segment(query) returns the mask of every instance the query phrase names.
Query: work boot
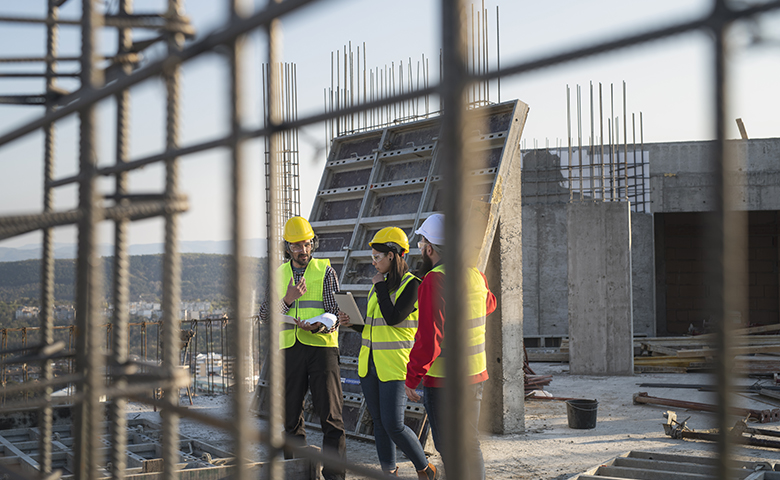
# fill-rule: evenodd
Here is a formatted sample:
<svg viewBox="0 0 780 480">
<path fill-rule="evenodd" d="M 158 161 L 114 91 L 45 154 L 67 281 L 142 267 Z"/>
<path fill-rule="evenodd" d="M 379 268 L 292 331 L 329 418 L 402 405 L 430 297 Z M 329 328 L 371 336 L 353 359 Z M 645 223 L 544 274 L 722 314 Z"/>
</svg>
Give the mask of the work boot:
<svg viewBox="0 0 780 480">
<path fill-rule="evenodd" d="M 418 476 L 418 480 L 438 480 L 440 477 L 440 475 L 436 468 L 433 464 L 429 463 L 427 467 L 423 470 L 418 470 L 417 472 Z"/>
</svg>

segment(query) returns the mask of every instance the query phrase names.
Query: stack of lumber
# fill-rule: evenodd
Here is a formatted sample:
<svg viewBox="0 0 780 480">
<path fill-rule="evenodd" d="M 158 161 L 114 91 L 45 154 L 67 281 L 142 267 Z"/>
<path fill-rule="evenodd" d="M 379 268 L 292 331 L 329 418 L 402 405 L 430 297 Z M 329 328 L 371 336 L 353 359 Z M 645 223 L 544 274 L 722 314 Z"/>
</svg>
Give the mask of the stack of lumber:
<svg viewBox="0 0 780 480">
<path fill-rule="evenodd" d="M 524 360 L 523 364 L 524 378 L 524 390 L 526 394 L 531 391 L 536 390 L 544 390 L 543 387 L 549 385 L 552 380 L 552 375 L 537 375 L 531 368 L 529 364 L 528 355 L 524 348 Z"/>
<path fill-rule="evenodd" d="M 635 351 L 639 351 L 641 355 L 634 357 L 635 373 L 680 373 L 693 371 L 710 370 L 714 368 L 714 359 L 717 353 L 715 333 L 697 336 L 673 337 L 639 338 L 634 340 Z M 732 374 L 770 374 L 780 372 L 780 335 L 768 333 L 780 331 L 780 324 L 734 330 L 730 336 L 731 346 L 730 352 L 734 357 L 732 364 Z"/>
</svg>

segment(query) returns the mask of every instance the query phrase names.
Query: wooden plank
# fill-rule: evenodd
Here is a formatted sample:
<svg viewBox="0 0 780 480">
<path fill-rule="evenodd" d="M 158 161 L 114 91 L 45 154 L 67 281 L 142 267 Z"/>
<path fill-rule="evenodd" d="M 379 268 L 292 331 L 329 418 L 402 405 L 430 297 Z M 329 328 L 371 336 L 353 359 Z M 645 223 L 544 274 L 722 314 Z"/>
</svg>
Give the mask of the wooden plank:
<svg viewBox="0 0 780 480">
<path fill-rule="evenodd" d="M 774 345 L 747 346 L 739 347 L 733 347 L 730 350 L 733 355 L 744 355 L 766 353 L 780 353 L 780 344 Z M 681 350 L 677 351 L 677 357 L 713 357 L 717 353 L 717 349 L 707 348 L 699 349 Z"/>
<path fill-rule="evenodd" d="M 635 373 L 687 373 L 688 369 L 685 367 L 658 366 L 641 366 L 635 365 L 634 370 Z"/>
<path fill-rule="evenodd" d="M 648 351 L 655 353 L 660 353 L 664 355 L 674 356 L 677 354 L 677 350 L 666 346 L 659 345 L 651 343 L 646 343 L 642 342 L 641 345 L 642 349 Z"/>
</svg>

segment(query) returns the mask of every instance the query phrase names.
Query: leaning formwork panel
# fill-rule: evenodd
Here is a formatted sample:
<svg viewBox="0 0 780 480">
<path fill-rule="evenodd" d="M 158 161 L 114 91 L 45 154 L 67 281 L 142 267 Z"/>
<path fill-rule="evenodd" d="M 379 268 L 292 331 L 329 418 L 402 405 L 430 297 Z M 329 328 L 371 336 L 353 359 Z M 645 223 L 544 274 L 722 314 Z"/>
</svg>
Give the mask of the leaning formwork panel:
<svg viewBox="0 0 780 480">
<path fill-rule="evenodd" d="M 329 259 L 339 278 L 341 291 L 352 292 L 364 317 L 372 278 L 376 272 L 371 262 L 370 240 L 379 229 L 396 225 L 407 233 L 410 241 L 409 265 L 414 271 L 420 260 L 420 252 L 416 245 L 419 239 L 413 232 L 432 213 L 442 211 L 448 161 L 439 154 L 440 118 L 435 118 L 380 129 L 334 139 L 309 219 L 319 239 L 319 247 L 313 256 Z M 474 110 L 476 131 L 470 141 L 469 150 L 472 154 L 467 192 L 470 198 L 469 223 L 471 230 L 477 233 L 472 245 L 478 268 L 485 271 L 499 220 L 506 181 L 514 168 L 518 170 L 514 178 L 519 179 L 519 142 L 528 111 L 528 105 L 516 100 Z M 362 398 L 356 368 L 361 341 L 358 333 L 345 328 L 339 338 L 345 403 L 345 424 L 349 434 L 358 437 L 371 437 L 373 425 Z M 406 408 L 406 422 L 425 444 L 427 437 L 427 418 L 422 405 L 411 403 Z M 307 423 L 317 428 L 318 420 L 307 411 Z"/>
<path fill-rule="evenodd" d="M 447 159 L 440 158 L 438 140 L 440 121 L 435 118 L 334 139 L 310 216 L 311 223 L 319 238 L 319 248 L 314 257 L 329 258 L 339 277 L 342 290 L 352 292 L 363 311 L 374 272 L 368 242 L 379 229 L 388 226 L 398 226 L 410 236 L 410 266 L 414 266 L 420 255 L 413 232 L 430 214 L 443 211 L 444 172 L 447 168 Z M 472 218 L 482 234 L 478 247 L 478 267 L 484 270 L 497 224 L 505 180 L 513 167 L 520 168 L 519 162 L 512 161 L 519 154 L 518 145 L 528 108 L 522 101 L 513 101 L 476 109 L 478 129 L 470 149 L 476 153 L 469 176 L 472 181 L 468 183 Z"/>
</svg>

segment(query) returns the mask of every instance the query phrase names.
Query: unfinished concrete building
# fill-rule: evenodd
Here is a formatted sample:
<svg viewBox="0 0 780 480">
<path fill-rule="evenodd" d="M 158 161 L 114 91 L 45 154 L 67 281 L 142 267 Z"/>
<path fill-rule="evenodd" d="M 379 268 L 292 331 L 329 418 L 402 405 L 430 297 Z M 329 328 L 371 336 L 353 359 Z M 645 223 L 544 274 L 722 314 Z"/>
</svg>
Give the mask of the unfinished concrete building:
<svg viewBox="0 0 780 480">
<path fill-rule="evenodd" d="M 726 212 L 735 200 L 725 195 L 724 174 L 738 172 L 726 148 L 724 30 L 733 23 L 780 9 L 779 1 L 737 8 L 722 0 L 713 0 L 711 11 L 697 18 L 534 60 L 502 65 L 501 70 L 474 70 L 468 68 L 463 2 L 441 1 L 442 82 L 297 118 L 283 119 L 274 82 L 279 80 L 281 19 L 310 9 L 310 0 L 275 1 L 247 14 L 236 1 L 225 2 L 228 20 L 216 30 L 185 45 L 185 37 L 194 35 L 180 0 L 169 0 L 166 7 L 153 14 L 134 14 L 131 0 L 118 0 L 118 14 L 106 14 L 100 0 L 82 0 L 78 18 L 60 19 L 58 10 L 67 0 L 47 0 L 46 13 L 36 17 L 1 17 L 0 22 L 29 23 L 45 29 L 45 54 L 20 61 L 39 64 L 40 70 L 7 73 L 42 80 L 42 91 L 1 96 L 3 103 L 30 105 L 43 111 L 0 133 L 0 150 L 28 135 L 43 132 L 43 198 L 41 211 L 0 216 L 0 239 L 42 231 L 41 344 L 3 352 L 5 364 L 36 363 L 40 372 L 37 381 L 5 387 L 4 394 L 37 395 L 36 401 L 7 402 L 0 410 L 6 415 L 21 408 L 37 408 L 35 432 L 11 432 L 28 451 L 36 450 L 35 458 L 6 441 L 0 468 L 10 477 L 54 479 L 65 472 L 78 479 L 125 478 L 129 473 L 172 480 L 183 477 L 179 420 L 184 416 L 226 431 L 233 444 L 230 466 L 213 472 L 216 478 L 254 478 L 260 472 L 269 478 L 314 478 L 318 474 L 276 454 L 286 445 L 281 437 L 281 354 L 269 348 L 269 418 L 264 431 L 251 430 L 248 384 L 236 381 L 230 422 L 178 407 L 175 393 L 190 381 L 179 369 L 180 319 L 176 317 L 180 293 L 179 216 L 190 207 L 179 173 L 179 164 L 198 153 L 219 149 L 227 151 L 231 195 L 228 211 L 232 249 L 230 301 L 236 322 L 230 338 L 237 359 L 246 358 L 250 296 L 244 264 L 246 227 L 243 177 L 249 160 L 243 148 L 250 139 L 267 139 L 268 172 L 279 172 L 281 134 L 295 128 L 428 95 L 438 95 L 445 107 L 439 118 L 437 155 L 448 162 L 439 179 L 427 178 L 422 194 L 404 185 L 381 185 L 382 177 L 367 177 L 380 188 L 344 192 L 355 185 L 326 186 L 314 215 L 327 210 L 326 196 L 345 202 L 379 200 L 371 205 L 382 218 L 412 228 L 429 212 L 440 209 L 447 215 L 448 274 L 456 278 L 464 267 L 472 196 L 487 195 L 491 203 L 483 213 L 490 218 L 503 162 L 497 171 L 474 173 L 468 162 L 473 144 L 515 150 L 496 138 L 479 138 L 513 129 L 464 130 L 467 117 L 479 112 L 467 93 L 475 83 L 526 74 L 540 69 L 698 31 L 707 33 L 713 48 L 713 104 L 718 106 L 712 130 L 715 141 L 706 160 L 712 184 L 703 194 L 712 196 L 712 231 L 704 237 L 717 261 L 706 265 L 708 294 L 715 300 L 706 311 L 724 339 L 727 313 L 739 309 L 725 293 L 736 267 L 730 260 L 733 233 L 742 230 Z M 622 202 L 572 202 L 555 212 L 566 224 L 566 252 L 582 251 L 602 241 L 582 265 L 578 257 L 566 254 L 566 294 L 568 335 L 586 345 L 604 345 L 612 355 L 607 363 L 581 363 L 592 371 L 630 372 L 630 347 L 634 326 L 633 281 L 629 206 Z M 156 366 L 130 361 L 126 349 L 127 319 L 127 230 L 130 223 L 149 218 L 162 218 L 165 233 L 162 362 Z M 182 65 L 211 53 L 223 57 L 228 115 L 215 137 L 180 144 L 180 82 Z M 517 211 L 490 219 L 498 234 L 481 235 L 481 245 L 502 253 L 493 266 L 486 255 L 481 260 L 492 272 L 490 283 L 502 286 L 501 317 L 515 322 L 492 332 L 494 346 L 503 342 L 519 351 L 522 291 L 517 282 L 522 257 L 499 239 L 512 238 L 512 248 L 535 237 L 520 234 Z M 79 235 L 76 319 L 77 341 L 73 349 L 53 341 L 53 231 L 63 226 L 75 226 Z M 140 158 L 129 158 L 126 141 L 130 133 L 128 100 L 133 88 L 153 79 L 163 84 L 160 104 L 164 106 L 163 147 Z M 256 30 L 262 33 L 269 72 L 267 120 L 263 127 L 249 126 L 243 107 L 244 40 Z M 103 297 L 97 231 L 104 222 L 114 228 L 115 266 L 111 295 L 117 308 L 111 321 L 115 334 L 111 350 L 104 355 L 100 302 Z M 366 260 L 359 249 L 371 225 L 353 221 L 371 212 L 356 212 L 356 216 L 316 226 L 331 230 L 333 243 L 346 231 L 350 250 L 331 255 L 342 260 L 341 276 L 360 292 L 359 272 Z M 158 459 L 139 458 L 125 410 L 128 399 L 162 408 Z M 465 445 L 459 411 L 463 404 L 459 370 L 448 384 L 448 423 L 455 428 L 449 454 L 454 462 L 447 474 L 450 480 L 464 480 Z M 64 119 L 78 117 L 78 170 L 66 176 L 56 172 L 55 125 Z M 105 159 L 98 159 L 96 109 L 107 102 L 115 105 L 116 150 Z M 62 443 L 51 402 L 52 388 L 72 384 L 72 439 Z M 522 393 L 504 389 L 496 398 L 515 402 L 496 406 L 494 431 L 511 431 L 522 425 Z M 279 179 L 271 173 L 268 180 L 270 273 L 278 256 Z M 130 190 L 126 174 L 150 165 L 160 165 L 160 190 L 155 192 Z M 464 315 L 462 294 L 447 286 L 449 335 L 462 336 Z M 344 466 L 369 478 L 382 478 L 380 472 L 302 449 L 295 452 L 304 459 Z M 76 28 L 81 40 L 76 57 L 58 56 L 59 28 Z M 516 386 L 521 377 L 517 353 L 494 379 L 494 384 Z M 423 204 L 413 211 L 395 212 L 393 197 L 381 195 L 383 191 L 419 196 Z M 53 192 L 62 187 L 78 188 L 77 206 L 58 204 Z M 249 446 L 261 442 L 271 454 L 263 466 L 249 461 Z M 73 374 L 55 377 L 52 363 L 65 356 L 76 360 Z M 99 49 L 104 28 L 113 29 L 118 38 L 115 55 Z M 417 146 L 405 142 L 381 152 L 411 159 Z M 138 53 L 158 43 L 162 55 L 141 64 Z M 717 471 L 728 473 L 728 441 L 724 438 Z M 673 220 L 670 215 L 655 230 L 671 240 Z M 385 145 L 378 142 L 354 161 L 357 168 L 367 155 L 377 155 Z M 73 91 L 64 91 L 57 82 L 66 76 L 77 80 Z M 241 360 L 235 364 L 234 377 L 244 380 L 248 368 Z M 265 338 L 278 338 L 278 321 L 268 323 Z M 489 108 L 511 110 L 512 121 L 520 121 L 519 109 L 500 104 Z M 133 30 L 150 30 L 155 33 L 134 43 Z M 596 236 L 570 235 L 596 225 Z M 517 187 L 502 192 L 504 202 L 521 191 Z M 674 194 L 661 197 L 675 214 Z M 77 69 L 60 73 L 59 64 L 68 61 Z M 758 189 L 747 189 L 749 203 L 760 197 Z M 147 395 L 158 388 L 167 393 L 162 400 Z M 657 173 L 682 176 L 681 166 Z M 563 325 L 556 319 L 554 335 L 564 335 Z M 606 281 L 591 282 L 595 268 Z M 605 302 L 576 306 L 589 298 Z M 680 186 L 669 176 L 669 192 Z M 604 244 L 604 231 L 616 232 Z M 434 196 L 438 181 L 443 201 Z M 334 173 L 352 168 L 332 165 Z M 664 311 L 672 304 L 667 291 Z M 108 397 L 108 416 L 101 404 Z"/>
<path fill-rule="evenodd" d="M 574 349 L 594 324 L 585 319 L 584 333 L 571 323 L 586 303 L 612 297 L 612 303 L 598 305 L 591 313 L 593 319 L 616 314 L 615 308 L 619 307 L 621 320 L 612 326 L 610 337 L 620 334 L 649 337 L 709 332 L 716 323 L 708 306 L 716 299 L 708 284 L 709 263 L 714 261 L 707 237 L 707 228 L 712 222 L 716 184 L 712 163 L 715 150 L 714 142 L 687 142 L 628 146 L 628 166 L 641 159 L 630 175 L 636 179 L 631 185 L 647 184 L 647 201 L 627 202 L 625 196 L 617 200 L 624 205 L 604 214 L 606 225 L 595 226 L 593 217 L 579 223 L 584 214 L 600 215 L 599 211 L 609 208 L 598 195 L 569 192 L 565 152 L 545 149 L 525 152 L 523 174 L 523 244 L 524 336 L 527 347 L 556 347 L 567 336 Z M 780 322 L 778 259 L 778 211 L 780 207 L 780 139 L 746 139 L 729 141 L 726 147 L 737 163 L 730 185 L 734 190 L 734 210 L 744 214 L 747 231 L 747 301 L 742 309 L 729 311 L 727 317 L 733 325 L 766 325 Z M 608 296 L 578 289 L 576 275 L 583 262 L 592 259 L 593 249 L 608 248 L 607 269 L 584 271 L 593 281 L 602 273 L 612 284 Z M 595 373 L 611 371 L 604 365 L 592 365 L 584 371 Z M 572 367 L 576 370 L 577 352 L 572 351 Z M 604 244 L 618 239 L 619 243 L 611 247 Z M 599 343 L 595 337 L 590 345 Z"/>
</svg>

